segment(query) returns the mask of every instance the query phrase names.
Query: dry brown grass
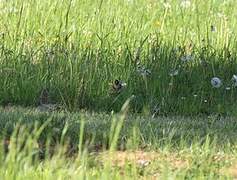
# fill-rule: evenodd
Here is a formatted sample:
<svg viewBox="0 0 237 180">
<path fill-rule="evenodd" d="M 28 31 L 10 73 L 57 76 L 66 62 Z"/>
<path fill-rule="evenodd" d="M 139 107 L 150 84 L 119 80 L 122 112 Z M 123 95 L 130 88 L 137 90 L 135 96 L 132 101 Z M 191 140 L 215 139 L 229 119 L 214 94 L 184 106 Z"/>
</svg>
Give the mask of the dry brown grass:
<svg viewBox="0 0 237 180">
<path fill-rule="evenodd" d="M 147 152 L 139 150 L 137 151 L 121 151 L 107 152 L 109 151 L 99 153 L 97 157 L 100 163 L 101 162 L 107 162 L 109 159 L 113 167 L 119 168 L 121 170 L 121 174 L 123 174 L 125 168 L 129 165 L 135 165 L 137 168 L 145 170 L 147 172 L 145 176 L 142 175 L 140 178 L 145 179 L 155 179 L 159 177 L 161 172 L 163 168 L 168 168 L 172 170 L 180 170 L 188 167 L 190 165 L 189 164 L 188 160 L 183 158 L 176 154 L 170 153 L 157 152 L 151 151 L 153 152 Z M 164 163 L 165 165 L 166 167 L 164 167 Z M 166 163 L 163 162 L 165 161 Z"/>
</svg>

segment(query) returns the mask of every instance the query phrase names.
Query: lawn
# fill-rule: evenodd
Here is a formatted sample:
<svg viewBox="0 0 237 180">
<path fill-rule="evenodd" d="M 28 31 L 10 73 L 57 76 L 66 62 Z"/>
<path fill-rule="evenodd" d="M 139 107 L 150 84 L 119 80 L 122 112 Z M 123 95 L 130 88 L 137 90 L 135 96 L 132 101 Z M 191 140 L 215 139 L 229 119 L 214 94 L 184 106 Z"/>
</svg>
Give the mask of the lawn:
<svg viewBox="0 0 237 180">
<path fill-rule="evenodd" d="M 39 179 L 50 179 L 54 178 L 59 179 L 119 179 L 123 178 L 128 179 L 192 179 L 231 179 L 237 177 L 236 166 L 236 135 L 236 118 L 214 116 L 202 117 L 158 117 L 154 118 L 121 113 L 116 115 L 103 113 L 81 112 L 70 113 L 66 112 L 41 112 L 37 109 L 27 109 L 15 107 L 0 109 L 1 135 L 6 149 L 2 148 L 0 162 L 1 166 L 0 170 L 0 174 L 3 179 L 26 179 L 30 178 Z"/>
<path fill-rule="evenodd" d="M 0 176 L 4 179 L 123 179 L 237 179 L 236 149 L 237 87 L 237 18 L 237 4 L 234 0 L 85 0 L 0 0 L 0 139 L 3 145 L 0 151 Z"/>
</svg>

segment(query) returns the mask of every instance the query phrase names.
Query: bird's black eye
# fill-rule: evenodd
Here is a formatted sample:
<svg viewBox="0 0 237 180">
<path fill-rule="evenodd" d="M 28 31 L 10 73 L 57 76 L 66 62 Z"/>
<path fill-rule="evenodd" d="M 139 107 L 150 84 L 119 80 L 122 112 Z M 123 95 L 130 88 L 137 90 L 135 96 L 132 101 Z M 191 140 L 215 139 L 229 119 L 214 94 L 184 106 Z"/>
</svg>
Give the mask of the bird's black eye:
<svg viewBox="0 0 237 180">
<path fill-rule="evenodd" d="M 115 79 L 117 80 L 114 81 L 115 85 L 119 85 L 119 80 Z"/>
</svg>

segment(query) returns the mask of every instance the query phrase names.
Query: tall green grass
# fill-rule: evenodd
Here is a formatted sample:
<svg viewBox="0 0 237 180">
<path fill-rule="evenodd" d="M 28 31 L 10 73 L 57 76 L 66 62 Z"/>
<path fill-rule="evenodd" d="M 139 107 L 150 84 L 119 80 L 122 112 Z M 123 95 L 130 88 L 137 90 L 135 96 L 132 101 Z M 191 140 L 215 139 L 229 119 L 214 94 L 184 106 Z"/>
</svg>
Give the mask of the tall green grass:
<svg viewBox="0 0 237 180">
<path fill-rule="evenodd" d="M 191 1 L 190 7 L 184 7 L 184 1 L 176 0 L 169 1 L 121 0 L 102 0 L 98 1 L 90 0 L 45 0 L 41 1 L 31 0 L 3 0 L 0 4 L 0 54 L 1 60 L 0 71 L 1 75 L 0 84 L 0 102 L 4 105 L 9 103 L 30 106 L 37 104 L 40 91 L 44 88 L 49 88 L 51 98 L 54 103 L 62 104 L 70 110 L 87 109 L 112 111 L 118 111 L 129 96 L 136 95 L 131 108 L 137 112 L 151 112 L 155 107 L 159 107 L 161 114 L 193 114 L 208 113 L 235 114 L 236 98 L 236 91 L 231 82 L 232 75 L 237 73 L 236 64 L 236 4 L 235 0 L 225 1 Z M 110 95 L 110 85 L 115 79 L 119 79 L 127 83 L 127 87 L 119 95 Z M 223 86 L 218 89 L 212 88 L 210 81 L 215 75 L 223 80 Z M 150 76 L 142 76 L 138 71 L 138 63 L 151 71 Z M 189 55 L 193 58 L 190 62 L 183 62 L 182 59 Z M 169 76 L 177 70 L 178 76 Z M 231 87 L 227 92 L 226 87 Z"/>
</svg>

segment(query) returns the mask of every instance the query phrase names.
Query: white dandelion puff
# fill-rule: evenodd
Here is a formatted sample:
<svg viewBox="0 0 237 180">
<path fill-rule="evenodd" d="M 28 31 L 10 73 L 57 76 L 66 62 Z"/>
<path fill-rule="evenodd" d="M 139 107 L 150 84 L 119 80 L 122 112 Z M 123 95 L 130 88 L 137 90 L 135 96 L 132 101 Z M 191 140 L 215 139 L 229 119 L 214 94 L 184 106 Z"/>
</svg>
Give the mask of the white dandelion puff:
<svg viewBox="0 0 237 180">
<path fill-rule="evenodd" d="M 143 66 L 139 65 L 138 64 L 137 71 L 138 73 L 143 76 L 147 76 L 151 75 L 151 70 L 148 69 Z"/>
<path fill-rule="evenodd" d="M 222 84 L 221 80 L 219 80 L 221 79 L 217 77 L 213 77 L 211 80 L 211 85 L 215 88 L 220 88 Z"/>
<path fill-rule="evenodd" d="M 233 86 L 236 87 L 237 87 L 237 75 L 234 74 L 232 77 Z"/>
<path fill-rule="evenodd" d="M 217 17 L 222 18 L 226 16 L 223 14 L 224 13 L 219 12 L 217 13 Z"/>
<path fill-rule="evenodd" d="M 172 76 L 170 77 L 177 76 L 179 74 L 179 70 L 175 69 L 177 70 L 172 70 L 169 75 Z"/>
<path fill-rule="evenodd" d="M 193 60 L 193 56 L 191 54 L 187 54 L 181 57 L 181 61 L 185 62 L 189 62 L 189 61 Z"/>
</svg>

